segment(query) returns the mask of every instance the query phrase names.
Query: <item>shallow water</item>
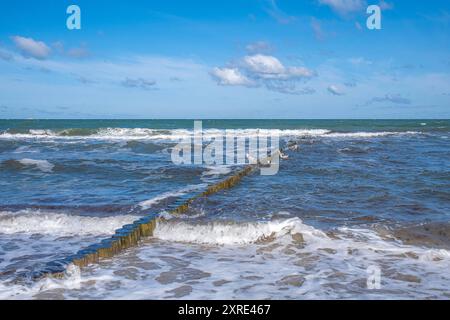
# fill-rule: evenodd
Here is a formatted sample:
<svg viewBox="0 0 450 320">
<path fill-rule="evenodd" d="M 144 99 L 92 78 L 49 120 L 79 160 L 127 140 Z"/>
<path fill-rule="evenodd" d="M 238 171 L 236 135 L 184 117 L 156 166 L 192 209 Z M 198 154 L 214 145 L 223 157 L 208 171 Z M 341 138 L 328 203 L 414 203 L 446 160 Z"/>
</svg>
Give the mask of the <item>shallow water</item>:
<svg viewBox="0 0 450 320">
<path fill-rule="evenodd" d="M 250 175 L 234 188 L 196 201 L 187 214 L 175 219 L 164 213 L 165 207 L 179 196 L 193 193 L 233 173 L 237 166 L 176 166 L 171 162 L 170 151 L 179 140 L 191 134 L 193 122 L 185 120 L 101 120 L 32 120 L 26 121 L 0 120 L 0 298 L 95 298 L 155 299 L 160 298 L 269 298 L 273 299 L 336 298 L 450 298 L 450 226 L 450 120 L 371 121 L 367 120 L 301 120 L 209 120 L 203 122 L 207 138 L 221 137 L 225 128 L 236 129 L 241 136 L 255 135 L 261 132 L 275 131 L 281 135 L 282 145 L 290 141 L 299 144 L 299 151 L 288 151 L 289 159 L 282 161 L 278 175 L 272 176 Z M 157 212 L 167 219 L 159 223 L 152 238 L 114 258 L 82 270 L 68 270 L 65 280 L 48 279 L 34 282 L 26 277 L 47 262 L 69 255 L 112 234 L 114 230 L 149 212 Z M 381 271 L 380 289 L 371 290 L 366 286 L 370 271 L 374 267 Z"/>
</svg>

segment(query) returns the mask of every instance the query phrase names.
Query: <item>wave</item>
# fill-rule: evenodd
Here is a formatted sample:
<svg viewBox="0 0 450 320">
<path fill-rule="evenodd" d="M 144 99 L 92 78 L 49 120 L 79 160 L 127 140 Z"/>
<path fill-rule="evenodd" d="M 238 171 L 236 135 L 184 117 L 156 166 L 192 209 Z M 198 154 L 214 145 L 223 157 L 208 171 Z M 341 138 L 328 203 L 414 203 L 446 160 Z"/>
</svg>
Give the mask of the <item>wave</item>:
<svg viewBox="0 0 450 320">
<path fill-rule="evenodd" d="M 290 235 L 297 239 L 301 236 L 304 240 L 309 240 L 312 238 L 322 238 L 327 236 L 323 232 L 305 224 L 298 218 L 292 218 L 292 219 L 263 222 L 248 222 L 244 223 L 226 222 L 214 222 L 201 224 L 197 224 L 181 221 L 167 221 L 163 220 L 158 222 L 153 236 L 161 240 L 201 244 L 218 245 L 240 245 L 249 244 Z"/>
<path fill-rule="evenodd" d="M 4 161 L 0 163 L 0 167 L 6 168 L 10 168 L 14 170 L 20 170 L 24 168 L 24 167 L 28 167 L 35 168 L 45 173 L 49 173 L 53 172 L 54 166 L 55 165 L 46 160 L 41 160 L 25 158 L 23 159 L 16 160 L 14 159 L 8 160 L 4 160 Z"/>
<path fill-rule="evenodd" d="M 0 134 L 0 139 L 56 139 L 63 140 L 71 139 L 114 140 L 154 140 L 177 141 L 191 137 L 194 131 L 187 129 L 172 129 L 168 130 L 145 128 L 101 128 L 99 129 L 68 129 L 56 131 L 52 130 L 36 130 L 32 129 L 21 133 L 6 131 Z M 412 131 L 396 132 L 392 131 L 374 132 L 336 132 L 326 129 L 255 129 L 233 129 L 234 135 L 240 137 L 257 137 L 258 135 L 302 138 L 313 137 L 346 138 L 366 138 L 401 135 L 411 135 L 422 134 L 422 132 Z M 211 139 L 225 136 L 226 131 L 221 129 L 203 129 L 203 135 L 204 139 Z"/>
<path fill-rule="evenodd" d="M 345 257 L 351 252 L 364 252 L 368 255 L 382 254 L 387 255 L 409 255 L 413 253 L 419 260 L 431 262 L 444 259 L 450 262 L 450 251 L 442 248 L 426 248 L 408 243 L 395 238 L 390 238 L 372 229 L 360 229 L 344 227 L 336 229 L 330 234 L 305 224 L 299 217 L 285 219 L 279 219 L 270 221 L 248 222 L 243 223 L 220 221 L 205 223 L 197 223 L 189 221 L 163 220 L 159 221 L 154 232 L 154 238 L 166 241 L 206 245 L 247 245 L 275 241 L 278 245 L 287 246 L 293 244 L 305 246 L 307 252 L 320 252 L 326 255 L 334 255 L 338 253 Z"/>
<path fill-rule="evenodd" d="M 41 298 L 100 299 L 107 297 L 114 299 L 144 299 L 150 297 L 157 299 L 178 298 L 169 294 L 174 292 L 173 288 L 192 288 L 182 297 L 192 299 L 214 298 L 218 299 L 235 298 L 272 299 L 276 298 L 295 299 L 300 296 L 311 299 L 326 299 L 423 298 L 447 298 L 449 280 L 448 271 L 450 264 L 450 253 L 446 250 L 438 250 L 406 245 L 394 240 L 387 240 L 372 229 L 338 228 L 326 233 L 303 223 L 299 218 L 281 219 L 269 221 L 232 223 L 218 221 L 204 224 L 184 221 L 159 221 L 154 237 L 170 241 L 150 241 L 130 250 L 131 255 L 121 255 L 94 268 L 89 268 L 80 273 L 79 269 L 71 265 L 62 279 L 46 278 L 27 286 L 14 282 L 0 282 L 0 297 L 19 299 Z M 367 283 L 369 271 L 380 267 L 382 290 L 368 290 Z M 214 248 L 205 247 L 204 244 L 215 244 Z M 121 283 L 120 287 L 115 285 L 117 281 Z"/>
<path fill-rule="evenodd" d="M 200 184 L 198 185 L 191 185 L 176 191 L 168 192 L 162 194 L 150 199 L 141 202 L 137 205 L 139 206 L 144 210 L 148 209 L 164 200 L 165 200 L 172 197 L 178 197 L 186 194 L 193 191 L 206 187 L 206 184 Z"/>
<path fill-rule="evenodd" d="M 18 160 L 19 163 L 25 166 L 33 166 L 37 168 L 43 172 L 49 173 L 53 171 L 54 165 L 48 161 L 46 160 L 38 160 L 25 158 L 25 159 Z"/>
<path fill-rule="evenodd" d="M 131 215 L 125 215 L 109 217 L 96 217 L 78 216 L 61 213 L 48 212 L 37 210 L 27 210 L 15 212 L 4 211 L 0 212 L 0 234 L 37 234 L 67 236 L 88 235 L 106 235 L 113 234 L 115 230 L 134 221 L 139 217 Z"/>
</svg>

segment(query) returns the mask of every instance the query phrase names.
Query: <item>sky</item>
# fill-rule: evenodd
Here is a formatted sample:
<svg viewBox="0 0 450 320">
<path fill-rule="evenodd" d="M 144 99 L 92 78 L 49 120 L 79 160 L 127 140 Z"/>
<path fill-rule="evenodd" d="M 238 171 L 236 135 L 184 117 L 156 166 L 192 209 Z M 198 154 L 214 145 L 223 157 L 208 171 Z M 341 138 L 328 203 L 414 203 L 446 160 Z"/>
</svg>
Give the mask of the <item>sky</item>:
<svg viewBox="0 0 450 320">
<path fill-rule="evenodd" d="M 395 0 L 151 0 L 144 1 L 66 0 L 0 0 L 0 118 L 216 118 L 338 119 L 415 118 L 450 118 L 450 0 L 419 1 Z M 366 12 L 368 5 L 378 5 L 381 10 L 381 29 L 370 30 L 365 23 L 370 15 Z M 70 15 L 66 11 L 71 4 L 80 7 L 81 29 L 68 30 L 66 22 Z"/>
</svg>

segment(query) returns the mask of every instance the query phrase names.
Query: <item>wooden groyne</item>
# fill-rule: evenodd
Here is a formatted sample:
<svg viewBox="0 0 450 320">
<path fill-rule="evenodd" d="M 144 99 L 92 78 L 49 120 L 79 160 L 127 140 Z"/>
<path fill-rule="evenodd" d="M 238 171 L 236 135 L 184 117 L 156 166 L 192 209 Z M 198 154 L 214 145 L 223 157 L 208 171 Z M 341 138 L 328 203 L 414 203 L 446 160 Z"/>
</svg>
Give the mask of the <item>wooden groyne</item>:
<svg viewBox="0 0 450 320">
<path fill-rule="evenodd" d="M 139 219 L 131 224 L 125 225 L 121 228 L 115 231 L 115 234 L 110 237 L 79 251 L 75 254 L 63 259 L 53 261 L 48 263 L 41 270 L 33 272 L 31 276 L 33 280 L 36 280 L 48 276 L 59 278 L 64 277 L 67 266 L 71 264 L 81 268 L 97 263 L 101 260 L 111 258 L 127 249 L 138 245 L 141 240 L 152 235 L 160 216 L 156 213 L 151 213 Z M 221 181 L 206 188 L 203 192 L 193 195 L 188 194 L 178 198 L 176 202 L 168 206 L 168 212 L 175 215 L 182 214 L 188 210 L 190 205 L 198 198 L 205 197 L 218 192 L 222 190 L 231 188 L 240 182 L 243 177 L 249 175 L 258 165 L 247 165 L 236 173 L 229 177 Z"/>
</svg>

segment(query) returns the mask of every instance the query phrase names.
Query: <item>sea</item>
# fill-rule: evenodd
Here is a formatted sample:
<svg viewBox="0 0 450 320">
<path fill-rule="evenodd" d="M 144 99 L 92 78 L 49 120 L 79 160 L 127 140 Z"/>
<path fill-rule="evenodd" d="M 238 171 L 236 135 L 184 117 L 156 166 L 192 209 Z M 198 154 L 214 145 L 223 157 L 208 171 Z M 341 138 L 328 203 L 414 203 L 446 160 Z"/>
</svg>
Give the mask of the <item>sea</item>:
<svg viewBox="0 0 450 320">
<path fill-rule="evenodd" d="M 238 172 L 244 165 L 175 164 L 170 154 L 180 141 L 192 136 L 194 120 L 0 120 L 0 299 L 450 299 L 450 120 L 203 120 L 203 132 L 207 141 L 221 138 L 227 129 L 234 129 L 241 137 L 251 137 L 263 132 L 276 133 L 286 154 L 276 175 L 260 175 L 257 169 L 233 187 L 195 200 L 187 212 L 176 216 L 169 213 L 167 208 L 180 197 L 196 194 Z M 88 246 L 109 237 L 119 228 L 149 214 L 161 216 L 152 236 L 117 255 L 81 269 L 69 265 L 63 278 L 48 277 L 35 280 L 31 275 L 51 261 L 67 257 Z"/>
</svg>

